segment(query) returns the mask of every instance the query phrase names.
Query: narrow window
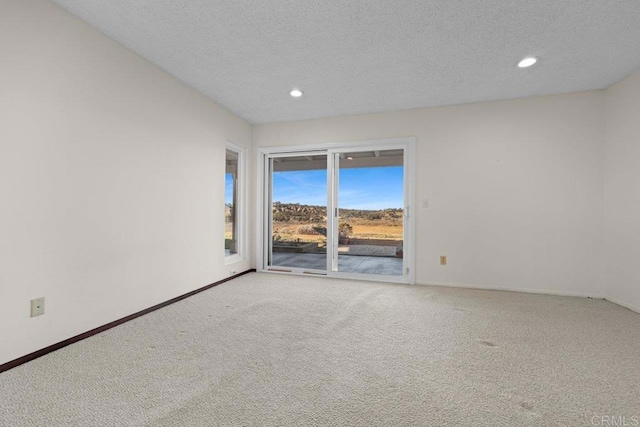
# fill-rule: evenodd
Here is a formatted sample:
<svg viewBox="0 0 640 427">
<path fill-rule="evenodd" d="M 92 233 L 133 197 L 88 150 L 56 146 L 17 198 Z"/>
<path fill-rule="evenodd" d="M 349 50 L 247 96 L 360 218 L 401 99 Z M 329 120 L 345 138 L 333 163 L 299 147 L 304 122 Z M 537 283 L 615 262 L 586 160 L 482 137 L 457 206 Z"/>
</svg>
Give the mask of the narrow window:
<svg viewBox="0 0 640 427">
<path fill-rule="evenodd" d="M 244 165 L 243 150 L 239 147 L 228 143 L 226 148 L 225 169 L 225 241 L 225 257 L 228 262 L 236 261 L 236 258 L 241 258 L 242 254 L 242 238 L 243 234 L 242 227 L 243 220 L 242 219 L 243 201 L 242 197 L 243 169 Z"/>
</svg>

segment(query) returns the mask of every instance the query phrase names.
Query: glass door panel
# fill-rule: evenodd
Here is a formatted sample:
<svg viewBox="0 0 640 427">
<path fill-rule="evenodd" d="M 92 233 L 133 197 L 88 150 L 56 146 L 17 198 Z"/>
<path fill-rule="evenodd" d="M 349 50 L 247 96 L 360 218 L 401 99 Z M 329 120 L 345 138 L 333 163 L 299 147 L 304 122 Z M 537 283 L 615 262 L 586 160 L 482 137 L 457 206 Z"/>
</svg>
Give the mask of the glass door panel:
<svg viewBox="0 0 640 427">
<path fill-rule="evenodd" d="M 269 176 L 269 219 L 268 238 L 270 239 L 267 263 L 270 270 L 299 271 L 324 274 L 327 268 L 327 155 L 326 152 L 291 156 L 284 155 L 268 158 Z"/>
<path fill-rule="evenodd" d="M 404 196 L 404 149 L 392 149 L 388 150 L 344 152 L 333 154 L 337 172 L 333 182 L 337 190 L 334 198 L 336 219 L 334 225 L 333 259 L 332 270 L 340 272 L 380 275 L 389 276 L 403 276 L 404 212 L 405 203 Z"/>
</svg>

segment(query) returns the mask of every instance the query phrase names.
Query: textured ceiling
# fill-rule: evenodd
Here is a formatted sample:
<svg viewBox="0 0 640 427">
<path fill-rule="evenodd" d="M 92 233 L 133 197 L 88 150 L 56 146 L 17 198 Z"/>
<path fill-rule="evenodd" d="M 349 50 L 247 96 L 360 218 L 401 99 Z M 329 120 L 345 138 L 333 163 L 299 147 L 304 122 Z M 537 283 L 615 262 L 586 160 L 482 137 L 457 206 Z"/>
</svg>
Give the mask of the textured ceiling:
<svg viewBox="0 0 640 427">
<path fill-rule="evenodd" d="M 194 88 L 253 123 L 265 123 L 463 103 L 606 88 L 640 67 L 640 0 L 269 0 L 53 0 L 66 9 Z M 530 69 L 519 69 L 513 65 L 525 55 L 540 56 L 541 62 Z M 306 96 L 293 100 L 287 93 L 294 87 L 302 88 Z"/>
</svg>

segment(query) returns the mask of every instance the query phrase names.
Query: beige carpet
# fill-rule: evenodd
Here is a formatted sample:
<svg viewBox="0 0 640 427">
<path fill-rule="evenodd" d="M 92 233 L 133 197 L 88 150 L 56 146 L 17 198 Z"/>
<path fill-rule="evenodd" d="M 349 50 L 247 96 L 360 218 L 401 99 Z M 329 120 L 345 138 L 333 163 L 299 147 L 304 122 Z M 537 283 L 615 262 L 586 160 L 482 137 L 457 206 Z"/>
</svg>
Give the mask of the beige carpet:
<svg viewBox="0 0 640 427">
<path fill-rule="evenodd" d="M 217 426 L 302 426 L 306 425 L 409 426 L 434 425 L 469 426 L 589 426 L 607 416 L 640 417 L 640 315 L 605 301 L 501 292 L 384 284 L 281 275 L 249 274 L 0 375 L 0 426 Z"/>
</svg>

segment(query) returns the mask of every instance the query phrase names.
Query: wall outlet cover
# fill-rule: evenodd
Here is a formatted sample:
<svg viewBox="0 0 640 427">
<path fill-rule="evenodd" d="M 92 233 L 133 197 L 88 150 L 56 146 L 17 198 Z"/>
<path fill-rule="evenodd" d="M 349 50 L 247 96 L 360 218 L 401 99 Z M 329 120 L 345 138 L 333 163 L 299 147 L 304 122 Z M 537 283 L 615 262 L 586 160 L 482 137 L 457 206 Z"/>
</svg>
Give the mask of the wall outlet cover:
<svg viewBox="0 0 640 427">
<path fill-rule="evenodd" d="M 34 317 L 39 316 L 44 314 L 45 310 L 45 297 L 40 297 L 42 298 L 38 298 L 31 300 L 31 317 Z"/>
</svg>

